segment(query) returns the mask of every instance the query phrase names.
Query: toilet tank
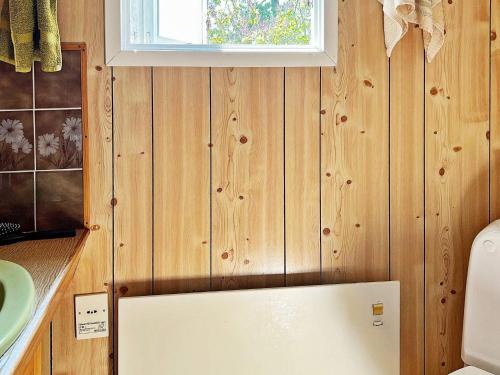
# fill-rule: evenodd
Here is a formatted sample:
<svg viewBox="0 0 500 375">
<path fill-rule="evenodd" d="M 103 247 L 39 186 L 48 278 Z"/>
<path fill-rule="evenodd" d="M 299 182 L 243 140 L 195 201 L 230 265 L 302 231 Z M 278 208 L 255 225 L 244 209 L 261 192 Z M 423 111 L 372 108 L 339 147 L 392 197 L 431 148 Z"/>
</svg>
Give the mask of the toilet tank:
<svg viewBox="0 0 500 375">
<path fill-rule="evenodd" d="M 500 372 L 500 219 L 489 225 L 478 234 L 473 243 L 470 258 L 468 273 L 465 302 L 462 357 L 465 363 L 496 374 Z"/>
</svg>

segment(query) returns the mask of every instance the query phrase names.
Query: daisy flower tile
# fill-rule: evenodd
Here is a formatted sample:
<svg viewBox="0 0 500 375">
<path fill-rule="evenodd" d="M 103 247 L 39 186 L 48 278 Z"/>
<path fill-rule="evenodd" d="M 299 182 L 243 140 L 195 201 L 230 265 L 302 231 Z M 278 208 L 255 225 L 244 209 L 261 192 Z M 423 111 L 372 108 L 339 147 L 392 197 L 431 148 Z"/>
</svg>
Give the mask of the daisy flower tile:
<svg viewBox="0 0 500 375">
<path fill-rule="evenodd" d="M 21 112 L 0 112 L 0 171 L 11 171 L 30 170 L 34 169 L 33 130 L 33 116 L 31 111 Z"/>
<path fill-rule="evenodd" d="M 83 163 L 82 142 L 82 116 L 81 111 L 37 111 L 35 116 L 36 126 L 36 141 L 37 163 L 37 170 L 58 169 L 66 169 L 81 168 Z"/>
<path fill-rule="evenodd" d="M 34 63 L 34 71 L 30 74 L 16 73 L 12 66 L 0 62 L 0 141 L 0 218 L 4 221 L 19 223 L 24 231 L 77 228 L 83 227 L 83 153 L 82 114 L 81 51 L 77 50 L 63 51 L 63 68 L 61 72 L 51 73 L 41 72 L 39 63 Z"/>
</svg>

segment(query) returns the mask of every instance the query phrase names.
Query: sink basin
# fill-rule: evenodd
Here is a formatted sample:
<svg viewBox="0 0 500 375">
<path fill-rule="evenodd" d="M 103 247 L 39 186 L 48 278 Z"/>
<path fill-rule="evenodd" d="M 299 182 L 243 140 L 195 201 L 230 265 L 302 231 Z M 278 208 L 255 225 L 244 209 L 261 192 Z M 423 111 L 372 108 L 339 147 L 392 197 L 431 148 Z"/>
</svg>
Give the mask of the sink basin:
<svg viewBox="0 0 500 375">
<path fill-rule="evenodd" d="M 14 263 L 8 261 L 0 260 L 0 356 L 2 356 L 14 342 L 28 322 L 32 315 L 34 309 L 35 299 L 35 290 L 33 281 L 31 275 L 22 267 Z"/>
</svg>

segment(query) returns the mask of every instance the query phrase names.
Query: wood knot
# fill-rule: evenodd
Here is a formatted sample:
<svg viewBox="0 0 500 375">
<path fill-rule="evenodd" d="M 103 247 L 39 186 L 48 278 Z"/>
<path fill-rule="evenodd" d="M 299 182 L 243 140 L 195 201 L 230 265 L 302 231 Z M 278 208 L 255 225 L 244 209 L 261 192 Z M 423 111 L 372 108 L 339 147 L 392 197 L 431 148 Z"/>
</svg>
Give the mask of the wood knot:
<svg viewBox="0 0 500 375">
<path fill-rule="evenodd" d="M 223 190 L 220 186 L 217 190 L 218 193 L 221 193 Z"/>
<path fill-rule="evenodd" d="M 344 115 L 342 116 L 341 117 L 341 122 L 345 123 L 348 119 L 349 118 L 345 115 Z"/>
<path fill-rule="evenodd" d="M 374 88 L 374 86 L 372 82 L 368 80 L 364 80 L 364 84 L 365 86 L 370 88 Z"/>
<path fill-rule="evenodd" d="M 116 206 L 117 204 L 117 198 L 112 198 L 110 204 L 111 202 L 111 206 Z"/>
<path fill-rule="evenodd" d="M 120 294 L 124 295 L 125 294 L 128 292 L 128 288 L 127 286 L 123 286 L 119 288 L 119 290 Z"/>
<path fill-rule="evenodd" d="M 240 200 L 243 200 L 244 198 L 241 194 L 239 197 Z"/>
<path fill-rule="evenodd" d="M 330 235 L 331 231 L 330 228 L 324 228 L 323 231 L 322 231 L 325 236 L 326 236 Z"/>
<path fill-rule="evenodd" d="M 102 66 L 98 65 L 96 67 L 95 65 L 95 70 L 98 71 L 102 71 Z"/>
<path fill-rule="evenodd" d="M 430 91 L 430 94 L 434 96 L 438 94 L 438 89 L 436 87 L 432 87 Z"/>
<path fill-rule="evenodd" d="M 223 260 L 227 260 L 229 256 L 228 252 L 224 252 L 221 256 L 221 257 Z"/>
<path fill-rule="evenodd" d="M 486 133 L 486 139 L 489 140 L 490 140 L 490 133 L 489 129 Z"/>
<path fill-rule="evenodd" d="M 250 261 L 249 259 L 245 259 L 244 262 L 245 265 L 247 265 L 251 262 Z"/>
<path fill-rule="evenodd" d="M 455 146 L 454 148 L 453 146 L 453 151 L 456 152 L 460 152 L 462 149 L 463 148 L 459 146 Z"/>
<path fill-rule="evenodd" d="M 246 144 L 248 141 L 247 137 L 245 136 L 241 136 L 240 141 L 241 144 Z"/>
<path fill-rule="evenodd" d="M 352 180 L 348 180 L 345 182 L 349 185 L 352 184 Z"/>
<path fill-rule="evenodd" d="M 445 169 L 444 168 L 440 168 L 439 173 L 440 176 L 443 176 L 445 173 Z"/>
<path fill-rule="evenodd" d="M 320 112 L 321 115 L 325 115 L 326 114 L 326 110 L 324 109 L 323 108 Z"/>
<path fill-rule="evenodd" d="M 492 30 L 490 34 L 490 37 L 491 41 L 495 41 L 497 37 L 497 35 L 496 31 Z"/>
</svg>

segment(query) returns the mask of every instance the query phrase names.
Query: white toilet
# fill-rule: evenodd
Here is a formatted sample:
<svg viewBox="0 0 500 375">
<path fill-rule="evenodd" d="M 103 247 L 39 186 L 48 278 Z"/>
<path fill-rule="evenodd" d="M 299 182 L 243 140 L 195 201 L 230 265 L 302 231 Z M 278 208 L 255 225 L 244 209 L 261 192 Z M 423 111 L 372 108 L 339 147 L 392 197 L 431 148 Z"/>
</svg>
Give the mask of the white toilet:
<svg viewBox="0 0 500 375">
<path fill-rule="evenodd" d="M 470 258 L 467 282 L 465 304 L 462 349 L 462 359 L 469 366 L 452 373 L 456 375 L 486 375 L 490 374 L 500 375 L 500 219 L 489 225 L 477 235 L 473 243 Z"/>
</svg>

